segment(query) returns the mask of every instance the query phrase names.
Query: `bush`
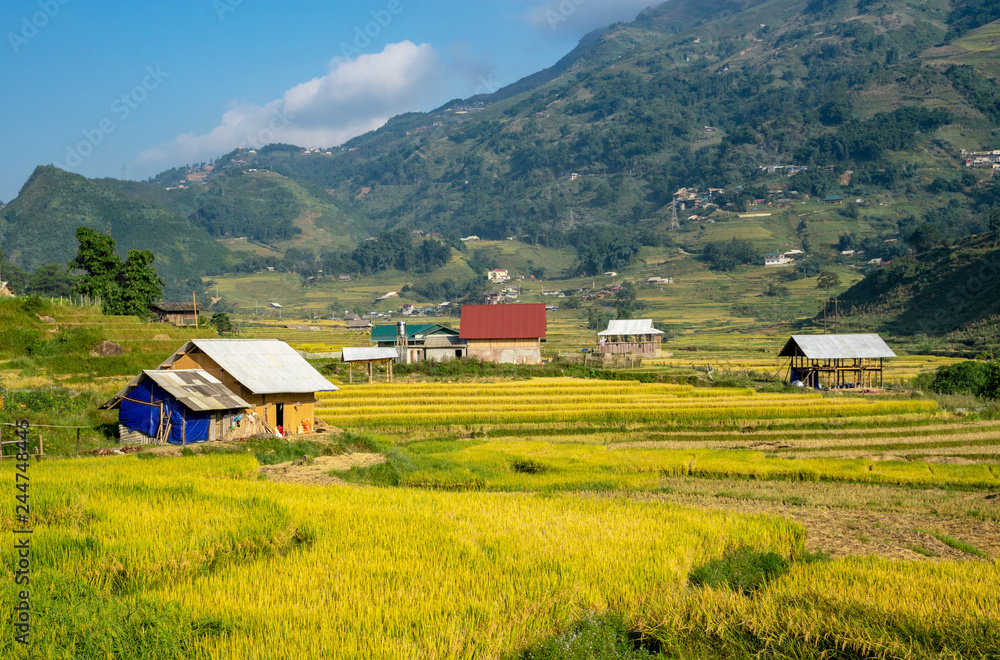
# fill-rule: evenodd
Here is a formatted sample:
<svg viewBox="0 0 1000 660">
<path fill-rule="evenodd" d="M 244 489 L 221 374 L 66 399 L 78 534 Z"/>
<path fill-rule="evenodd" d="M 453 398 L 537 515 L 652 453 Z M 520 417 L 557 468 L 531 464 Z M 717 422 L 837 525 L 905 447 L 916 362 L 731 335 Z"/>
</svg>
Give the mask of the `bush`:
<svg viewBox="0 0 1000 660">
<path fill-rule="evenodd" d="M 693 569 L 689 575 L 690 584 L 697 586 L 704 585 L 715 587 L 725 586 L 733 590 L 749 595 L 763 587 L 773 579 L 785 574 L 789 568 L 789 563 L 775 552 L 762 552 L 746 546 L 741 546 L 726 552 L 722 558 L 714 560 Z"/>
<path fill-rule="evenodd" d="M 993 362 L 987 362 L 970 360 L 938 368 L 928 386 L 932 391 L 943 394 L 970 394 L 987 399 L 1000 399 L 1000 364 Z"/>
<path fill-rule="evenodd" d="M 563 633 L 542 642 L 524 651 L 519 657 L 523 660 L 639 660 L 657 657 L 636 645 L 636 635 L 630 631 L 621 618 L 615 615 L 605 616 L 589 614 Z"/>
</svg>

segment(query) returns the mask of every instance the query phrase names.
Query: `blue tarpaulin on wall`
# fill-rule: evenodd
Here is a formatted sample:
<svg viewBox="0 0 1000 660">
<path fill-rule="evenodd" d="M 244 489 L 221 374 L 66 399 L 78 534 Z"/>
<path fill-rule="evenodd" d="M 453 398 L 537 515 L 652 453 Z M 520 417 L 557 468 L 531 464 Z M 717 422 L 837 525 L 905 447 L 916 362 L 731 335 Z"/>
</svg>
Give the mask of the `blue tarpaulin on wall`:
<svg viewBox="0 0 1000 660">
<path fill-rule="evenodd" d="M 195 412 L 188 409 L 149 378 L 145 378 L 127 394 L 128 398 L 121 402 L 119 418 L 120 423 L 130 429 L 155 437 L 159 429 L 161 404 L 172 425 L 168 441 L 172 444 L 203 442 L 208 440 L 212 413 L 208 411 Z"/>
</svg>

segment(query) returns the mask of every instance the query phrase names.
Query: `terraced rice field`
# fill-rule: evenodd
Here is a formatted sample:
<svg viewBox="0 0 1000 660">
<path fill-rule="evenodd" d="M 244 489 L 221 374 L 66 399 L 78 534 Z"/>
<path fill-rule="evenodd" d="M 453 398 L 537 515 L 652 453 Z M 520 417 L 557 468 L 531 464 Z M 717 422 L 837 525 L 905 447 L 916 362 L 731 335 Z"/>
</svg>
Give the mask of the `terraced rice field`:
<svg viewBox="0 0 1000 660">
<path fill-rule="evenodd" d="M 871 417 L 905 419 L 907 415 L 932 415 L 936 410 L 935 402 L 922 400 L 886 400 L 844 396 L 832 399 L 816 393 L 786 394 L 759 394 L 750 389 L 718 388 L 696 388 L 691 386 L 551 378 L 540 378 L 527 381 L 501 383 L 401 384 L 374 384 L 321 395 L 316 414 L 333 425 L 377 428 L 395 426 L 466 424 L 565 423 L 577 422 L 656 423 L 674 427 L 689 425 L 740 426 L 750 422 L 780 424 L 785 420 L 833 419 Z"/>
</svg>

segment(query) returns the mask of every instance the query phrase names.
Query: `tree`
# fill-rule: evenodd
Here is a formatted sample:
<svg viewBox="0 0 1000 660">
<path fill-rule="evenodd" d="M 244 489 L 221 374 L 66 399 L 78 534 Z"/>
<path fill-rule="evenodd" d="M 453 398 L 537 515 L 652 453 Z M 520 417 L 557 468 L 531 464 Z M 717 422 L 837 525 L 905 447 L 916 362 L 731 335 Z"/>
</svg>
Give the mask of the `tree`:
<svg viewBox="0 0 1000 660">
<path fill-rule="evenodd" d="M 940 233 L 934 226 L 926 222 L 919 225 L 909 236 L 907 240 L 916 252 L 923 252 L 941 243 L 942 238 Z"/>
<path fill-rule="evenodd" d="M 162 298 L 162 289 L 166 285 L 152 265 L 156 257 L 152 251 L 144 250 L 130 250 L 125 263 L 119 275 L 119 287 L 122 300 L 121 306 L 124 314 L 144 318 L 148 316 L 151 305 Z"/>
<path fill-rule="evenodd" d="M 74 280 L 66 268 L 57 264 L 49 264 L 38 268 L 30 277 L 28 281 L 28 287 L 31 293 L 49 296 L 68 296 L 73 292 Z"/>
<path fill-rule="evenodd" d="M 70 268 L 82 269 L 84 273 L 78 280 L 74 288 L 77 293 L 94 298 L 103 298 L 112 287 L 121 271 L 122 265 L 115 249 L 116 245 L 114 239 L 109 235 L 105 235 L 87 227 L 78 227 L 76 233 L 78 244 L 77 256 L 69 264 Z"/>
<path fill-rule="evenodd" d="M 209 322 L 216 330 L 219 334 L 224 334 L 232 332 L 236 329 L 235 328 L 228 314 L 224 312 L 214 314 Z"/>
<path fill-rule="evenodd" d="M 146 250 L 130 250 L 124 264 L 116 253 L 116 244 L 113 238 L 86 227 L 77 227 L 78 254 L 70 263 L 70 267 L 82 269 L 85 273 L 78 279 L 74 288 L 77 293 L 101 299 L 103 314 L 133 315 L 143 319 L 148 317 L 150 305 L 160 299 L 165 284 L 152 265 L 155 259 L 153 252 Z"/>
<path fill-rule="evenodd" d="M 989 223 L 989 229 L 994 242 L 1000 240 L 1000 208 L 994 208 L 990 214 Z"/>
<path fill-rule="evenodd" d="M 827 290 L 827 294 L 829 298 L 830 289 L 840 286 L 841 282 L 839 275 L 830 271 L 824 271 L 820 273 L 817 282 L 817 288 L 823 289 Z"/>
</svg>

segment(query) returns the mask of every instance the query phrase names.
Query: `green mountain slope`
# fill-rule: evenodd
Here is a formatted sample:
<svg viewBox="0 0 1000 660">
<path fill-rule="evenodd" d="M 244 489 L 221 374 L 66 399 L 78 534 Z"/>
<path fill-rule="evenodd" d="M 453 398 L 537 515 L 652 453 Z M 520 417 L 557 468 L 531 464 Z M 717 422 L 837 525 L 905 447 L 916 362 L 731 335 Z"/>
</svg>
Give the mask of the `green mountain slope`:
<svg viewBox="0 0 1000 660">
<path fill-rule="evenodd" d="M 453 234 L 474 234 L 495 239 L 516 235 L 541 244 L 562 245 L 573 242 L 576 228 L 597 224 L 620 226 L 653 244 L 669 234 L 663 210 L 679 187 L 727 188 L 727 201 L 740 205 L 768 189 L 795 190 L 803 194 L 877 199 L 907 223 L 926 218 L 947 236 L 960 237 L 981 230 L 980 212 L 1000 199 L 989 170 L 964 170 L 960 150 L 1000 147 L 1000 108 L 994 90 L 998 71 L 995 43 L 976 37 L 997 28 L 992 23 L 966 33 L 948 28 L 960 4 L 934 0 L 916 5 L 898 0 L 852 2 L 815 0 L 685 1 L 650 8 L 630 25 L 614 25 L 585 43 L 545 76 L 528 78 L 493 94 L 450 103 L 433 112 L 405 114 L 325 155 L 279 144 L 256 152 L 236 151 L 214 164 L 219 172 L 257 166 L 321 186 L 380 225 L 400 225 Z M 791 179 L 759 168 L 777 164 L 808 166 L 810 170 Z"/>
<path fill-rule="evenodd" d="M 49 166 L 37 168 L 14 201 L 7 205 L 0 216 L 0 243 L 6 257 L 29 271 L 49 263 L 67 264 L 76 252 L 75 230 L 77 226 L 87 226 L 102 231 L 109 229 L 124 257 L 129 249 L 150 249 L 156 254 L 155 266 L 165 281 L 172 285 L 188 279 L 225 270 L 230 253 L 202 229 L 168 210 L 122 194 L 99 182 Z"/>
<path fill-rule="evenodd" d="M 986 235 L 964 240 L 953 246 L 935 248 L 915 256 L 903 257 L 877 269 L 839 296 L 845 327 L 884 331 L 899 335 L 923 335 L 948 339 L 973 351 L 1000 350 L 1000 271 L 1000 247 Z"/>
</svg>

